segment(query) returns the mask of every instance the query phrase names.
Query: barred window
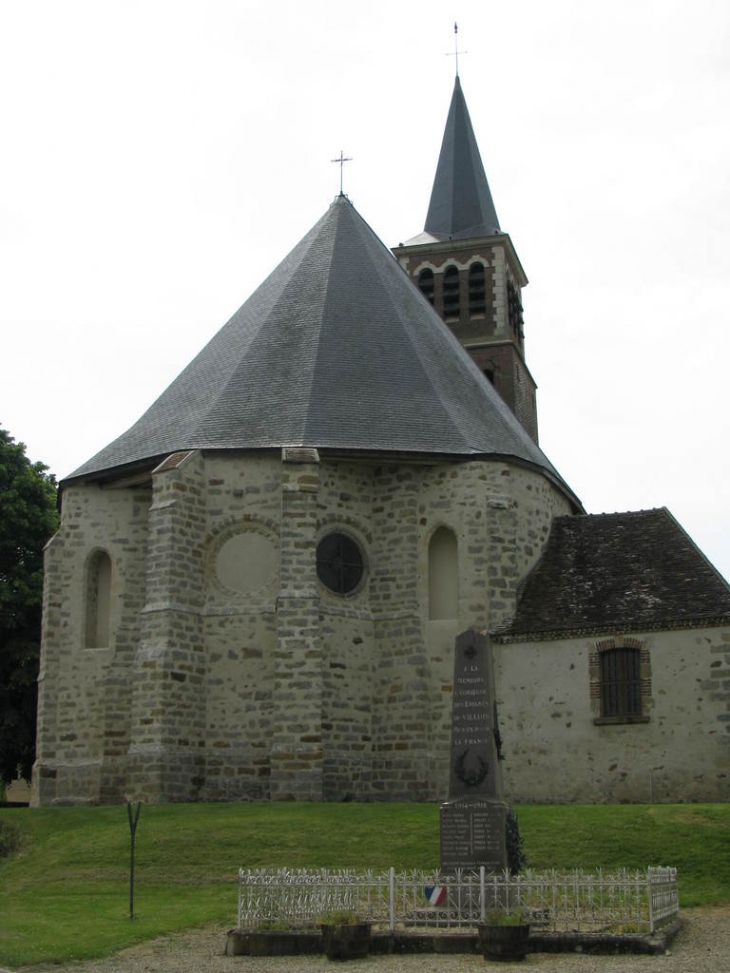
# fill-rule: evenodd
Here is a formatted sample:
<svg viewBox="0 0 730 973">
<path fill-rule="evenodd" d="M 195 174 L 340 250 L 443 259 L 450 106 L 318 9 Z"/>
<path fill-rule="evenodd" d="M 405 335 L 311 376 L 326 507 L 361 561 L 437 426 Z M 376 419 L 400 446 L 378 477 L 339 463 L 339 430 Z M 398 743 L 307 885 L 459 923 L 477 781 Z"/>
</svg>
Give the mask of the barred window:
<svg viewBox="0 0 730 973">
<path fill-rule="evenodd" d="M 641 669 L 640 665 L 641 655 L 640 649 L 623 647 L 604 650 L 600 654 L 600 684 L 601 718 L 617 717 L 642 717 Z"/>
</svg>

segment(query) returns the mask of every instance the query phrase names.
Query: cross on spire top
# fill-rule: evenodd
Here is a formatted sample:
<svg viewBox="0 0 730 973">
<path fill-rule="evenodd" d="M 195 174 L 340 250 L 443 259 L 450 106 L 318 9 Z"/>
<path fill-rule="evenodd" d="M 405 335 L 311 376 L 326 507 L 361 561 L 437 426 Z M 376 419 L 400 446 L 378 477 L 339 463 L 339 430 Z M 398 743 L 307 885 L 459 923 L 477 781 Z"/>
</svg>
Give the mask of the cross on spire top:
<svg viewBox="0 0 730 973">
<path fill-rule="evenodd" d="M 458 25 L 455 21 L 454 26 L 454 53 L 449 53 L 445 56 L 455 56 L 455 71 L 456 77 L 459 77 L 458 58 L 460 53 L 463 54 L 467 54 L 467 51 L 460 51 L 458 47 Z"/>
<path fill-rule="evenodd" d="M 331 160 L 332 163 L 340 163 L 340 196 L 344 196 L 343 189 L 343 175 L 344 163 L 348 161 L 352 161 L 352 157 L 345 157 L 342 149 L 339 156 L 339 157 Z"/>
</svg>

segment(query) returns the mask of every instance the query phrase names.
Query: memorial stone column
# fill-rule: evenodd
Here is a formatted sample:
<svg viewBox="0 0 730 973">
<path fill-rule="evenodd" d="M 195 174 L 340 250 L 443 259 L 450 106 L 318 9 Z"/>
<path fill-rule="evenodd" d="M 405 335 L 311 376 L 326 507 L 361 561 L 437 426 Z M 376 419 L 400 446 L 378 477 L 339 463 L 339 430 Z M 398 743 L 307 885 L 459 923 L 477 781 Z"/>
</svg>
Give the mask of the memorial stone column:
<svg viewBox="0 0 730 973">
<path fill-rule="evenodd" d="M 502 871 L 507 867 L 506 828 L 508 805 L 504 802 L 496 723 L 494 679 L 491 646 L 485 634 L 472 629 L 460 634 L 456 640 L 455 650 L 450 772 L 448 800 L 440 807 L 440 861 L 442 874 L 452 873 L 457 869 L 477 869 L 483 866 L 489 871 Z"/>
</svg>

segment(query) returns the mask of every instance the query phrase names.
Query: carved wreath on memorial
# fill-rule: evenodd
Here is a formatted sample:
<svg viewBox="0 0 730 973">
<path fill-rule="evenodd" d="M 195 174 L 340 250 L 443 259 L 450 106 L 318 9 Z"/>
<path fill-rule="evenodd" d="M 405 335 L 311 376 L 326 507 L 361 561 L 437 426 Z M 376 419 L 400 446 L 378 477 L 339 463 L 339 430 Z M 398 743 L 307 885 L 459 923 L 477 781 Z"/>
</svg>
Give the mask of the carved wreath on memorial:
<svg viewBox="0 0 730 973">
<path fill-rule="evenodd" d="M 474 787 L 483 782 L 487 775 L 488 771 L 488 762 L 482 756 L 478 755 L 467 764 L 467 757 L 471 748 L 467 748 L 456 757 L 454 770 L 457 778 L 468 787 Z"/>
</svg>

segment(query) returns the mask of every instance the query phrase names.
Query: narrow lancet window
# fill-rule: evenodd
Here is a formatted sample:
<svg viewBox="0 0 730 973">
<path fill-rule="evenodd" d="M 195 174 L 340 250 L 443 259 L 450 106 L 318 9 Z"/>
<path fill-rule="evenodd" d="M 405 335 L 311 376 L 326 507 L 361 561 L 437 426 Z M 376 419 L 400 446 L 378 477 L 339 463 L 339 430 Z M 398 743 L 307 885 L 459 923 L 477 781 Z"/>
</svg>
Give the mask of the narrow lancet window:
<svg viewBox="0 0 730 973">
<path fill-rule="evenodd" d="M 456 619 L 458 615 L 458 550 L 457 539 L 453 531 L 445 527 L 440 527 L 434 533 L 430 541 L 428 561 L 429 579 L 429 619 L 434 620 Z"/>
<path fill-rule="evenodd" d="M 110 557 L 105 551 L 98 550 L 91 557 L 88 563 L 86 585 L 86 632 L 85 643 L 87 648 L 108 648 L 110 633 L 111 588 L 112 568 Z"/>
</svg>

